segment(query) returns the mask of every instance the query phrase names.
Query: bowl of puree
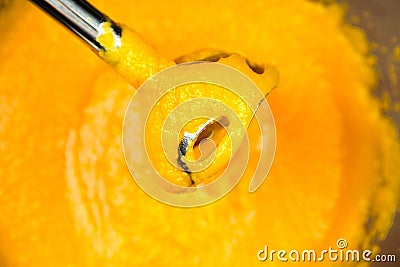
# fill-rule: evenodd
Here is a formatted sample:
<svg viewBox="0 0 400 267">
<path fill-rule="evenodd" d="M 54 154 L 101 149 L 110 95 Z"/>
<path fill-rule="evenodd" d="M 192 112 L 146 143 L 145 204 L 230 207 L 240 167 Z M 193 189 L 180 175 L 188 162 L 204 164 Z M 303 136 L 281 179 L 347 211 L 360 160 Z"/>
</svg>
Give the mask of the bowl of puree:
<svg viewBox="0 0 400 267">
<path fill-rule="evenodd" d="M 399 205 L 400 190 L 399 93 L 398 81 L 400 52 L 399 43 L 399 4 L 395 1 L 312 1 L 306 0 L 224 1 L 143 1 L 91 0 L 92 4 L 129 28 L 144 41 L 135 53 L 100 55 L 112 64 L 107 64 L 64 28 L 26 0 L 2 0 L 0 7 L 0 266 L 332 266 L 371 266 L 376 256 L 396 256 L 399 262 L 398 223 L 395 218 Z M 147 76 L 142 71 L 163 69 L 176 60 L 194 60 L 213 51 L 225 51 L 249 60 L 247 72 L 257 82 L 258 66 L 271 66 L 276 72 L 274 88 L 266 98 L 274 116 L 277 140 L 274 162 L 265 182 L 255 193 L 249 194 L 248 187 L 260 153 L 258 125 L 251 123 L 247 131 L 253 141 L 250 145 L 251 157 L 241 182 L 224 198 L 203 207 L 186 209 L 164 205 L 145 194 L 131 177 L 125 162 L 121 139 L 124 114 L 130 99 Z M 182 172 L 172 169 L 158 158 L 160 148 L 156 144 L 148 150 L 159 172 L 168 173 L 172 183 L 189 186 L 210 178 L 204 174 L 192 181 Z M 163 117 L 175 105 L 192 97 L 190 92 L 179 92 L 159 105 L 169 107 L 158 112 Z M 115 58 L 137 57 L 134 65 L 120 67 Z M 153 121 L 155 139 L 163 124 L 156 115 Z M 360 260 L 345 260 L 349 253 L 360 252 Z M 222 156 L 216 159 L 215 168 L 224 168 Z M 338 258 L 330 260 L 328 250 L 336 250 Z M 225 101 L 234 105 L 234 100 L 226 96 Z M 371 262 L 362 258 L 365 251 Z"/>
</svg>

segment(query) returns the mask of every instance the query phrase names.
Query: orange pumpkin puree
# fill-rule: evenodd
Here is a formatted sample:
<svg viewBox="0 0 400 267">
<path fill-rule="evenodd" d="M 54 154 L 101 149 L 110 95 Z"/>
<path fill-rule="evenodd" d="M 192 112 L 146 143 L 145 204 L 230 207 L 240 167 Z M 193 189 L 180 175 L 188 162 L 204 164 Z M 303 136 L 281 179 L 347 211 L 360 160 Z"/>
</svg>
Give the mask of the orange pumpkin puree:
<svg viewBox="0 0 400 267">
<path fill-rule="evenodd" d="M 378 249 L 376 241 L 384 238 L 390 228 L 399 203 L 400 149 L 397 133 L 392 123 L 379 112 L 380 103 L 370 94 L 378 79 L 364 32 L 345 24 L 343 6 L 301 0 L 223 1 L 146 1 L 139 4 L 134 1 L 92 0 L 93 4 L 114 18 L 136 29 L 122 54 L 109 55 L 109 62 L 114 61 L 114 67 L 128 79 L 124 80 L 67 31 L 26 1 L 17 0 L 0 9 L 0 154 L 0 266 L 266 266 L 292 266 L 290 262 L 259 262 L 256 252 L 266 245 L 273 250 L 311 249 L 320 250 L 336 247 L 338 238 L 346 238 L 350 249 Z M 121 141 L 123 115 L 136 87 L 150 75 L 172 64 L 174 59 L 204 48 L 235 52 L 259 64 L 272 64 L 280 73 L 279 86 L 266 97 L 274 114 L 277 130 L 277 152 L 272 170 L 263 186 L 252 195 L 247 190 L 256 161 L 251 160 L 244 178 L 232 192 L 222 199 L 205 207 L 190 209 L 175 208 L 160 203 L 146 195 L 131 178 L 124 160 Z M 259 151 L 256 145 L 258 136 L 256 124 L 251 123 L 247 131 L 254 140 L 251 155 L 257 158 Z M 119 61 L 118 57 L 129 53 L 138 57 L 133 66 Z M 320 266 L 350 266 L 354 263 L 338 262 L 323 262 Z M 301 261 L 298 266 L 309 266 Z"/>
</svg>

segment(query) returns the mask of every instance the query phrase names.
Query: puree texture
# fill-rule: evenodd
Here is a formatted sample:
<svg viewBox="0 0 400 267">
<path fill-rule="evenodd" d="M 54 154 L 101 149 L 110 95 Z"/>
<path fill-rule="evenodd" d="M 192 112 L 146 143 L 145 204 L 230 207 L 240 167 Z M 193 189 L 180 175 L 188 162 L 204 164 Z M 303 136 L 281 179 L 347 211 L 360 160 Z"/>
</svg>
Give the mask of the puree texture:
<svg viewBox="0 0 400 267">
<path fill-rule="evenodd" d="M 183 209 L 166 206 L 147 196 L 133 181 L 124 162 L 121 143 L 121 128 L 124 111 L 135 89 L 68 32 L 26 1 L 15 0 L 0 11 L 0 154 L 0 266 L 266 266 L 308 266 L 308 263 L 260 262 L 256 253 L 266 245 L 274 250 L 311 249 L 318 251 L 334 247 L 338 238 L 346 238 L 350 249 L 378 249 L 376 242 L 386 236 L 399 203 L 400 151 L 396 129 L 389 120 L 381 115 L 378 101 L 371 95 L 377 79 L 364 33 L 345 24 L 343 8 L 335 4 L 326 6 L 316 2 L 299 0 L 235 1 L 192 1 L 184 4 L 177 0 L 136 2 L 92 0 L 93 4 L 116 20 L 128 25 L 161 54 L 171 60 L 200 49 L 208 48 L 237 53 L 259 64 L 272 64 L 278 69 L 280 76 L 279 86 L 266 97 L 274 114 L 277 130 L 277 153 L 272 170 L 263 186 L 253 195 L 247 192 L 254 161 L 250 161 L 248 173 L 231 193 L 216 203 L 198 209 Z M 339 262 L 321 262 L 319 266 L 351 266 L 355 264 Z M 249 134 L 257 139 L 256 125 L 250 124 Z M 253 146 L 252 155 L 257 156 L 257 147 Z"/>
</svg>

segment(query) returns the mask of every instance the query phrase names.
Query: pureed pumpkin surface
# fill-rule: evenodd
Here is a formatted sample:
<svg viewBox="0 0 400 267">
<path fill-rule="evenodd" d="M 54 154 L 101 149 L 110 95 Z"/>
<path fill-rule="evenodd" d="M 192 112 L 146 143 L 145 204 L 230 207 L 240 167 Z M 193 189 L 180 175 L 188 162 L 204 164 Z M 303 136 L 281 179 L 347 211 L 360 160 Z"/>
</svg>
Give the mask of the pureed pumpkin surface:
<svg viewBox="0 0 400 267">
<path fill-rule="evenodd" d="M 248 194 L 247 188 L 254 162 L 250 161 L 248 174 L 229 195 L 212 205 L 195 209 L 182 209 L 166 206 L 150 198 L 137 187 L 126 168 L 121 147 L 121 125 L 126 106 L 135 89 L 60 26 L 26 1 L 7 2 L 0 15 L 1 44 L 0 49 L 0 153 L 0 266 L 241 266 L 266 265 L 257 260 L 257 251 L 267 245 L 271 249 L 310 249 L 321 250 L 334 247 L 338 238 L 346 238 L 350 248 L 376 249 L 375 241 L 384 238 L 392 223 L 392 219 L 398 204 L 400 166 L 399 144 L 395 128 L 379 111 L 380 104 L 370 95 L 377 78 L 373 70 L 374 60 L 368 53 L 368 44 L 362 32 L 345 24 L 343 9 L 335 5 L 325 6 L 318 3 L 298 0 L 282 1 L 269 0 L 260 2 L 224 1 L 201 1 L 189 3 L 149 1 L 138 4 L 130 1 L 92 1 L 95 5 L 115 19 L 131 26 L 149 43 L 170 60 L 203 48 L 214 48 L 236 52 L 258 63 L 273 64 L 280 73 L 280 84 L 267 98 L 275 117 L 277 132 L 277 151 L 275 161 L 268 179 L 255 194 Z M 249 133 L 256 135 L 254 125 L 250 125 Z M 286 264 L 276 261 L 268 264 L 275 266 Z M 348 263 L 336 262 L 339 267 Z"/>
</svg>

